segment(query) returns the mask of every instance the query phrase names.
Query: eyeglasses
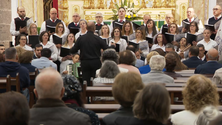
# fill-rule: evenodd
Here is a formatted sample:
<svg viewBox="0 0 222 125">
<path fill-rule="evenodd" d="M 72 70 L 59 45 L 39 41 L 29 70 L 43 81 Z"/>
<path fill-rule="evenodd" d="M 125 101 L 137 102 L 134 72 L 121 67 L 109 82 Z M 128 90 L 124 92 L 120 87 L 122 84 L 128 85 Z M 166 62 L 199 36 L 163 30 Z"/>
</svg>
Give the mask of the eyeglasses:
<svg viewBox="0 0 222 125">
<path fill-rule="evenodd" d="M 73 15 L 73 17 L 80 17 L 77 15 Z"/>
<path fill-rule="evenodd" d="M 213 10 L 220 10 L 217 8 L 213 8 Z"/>
</svg>

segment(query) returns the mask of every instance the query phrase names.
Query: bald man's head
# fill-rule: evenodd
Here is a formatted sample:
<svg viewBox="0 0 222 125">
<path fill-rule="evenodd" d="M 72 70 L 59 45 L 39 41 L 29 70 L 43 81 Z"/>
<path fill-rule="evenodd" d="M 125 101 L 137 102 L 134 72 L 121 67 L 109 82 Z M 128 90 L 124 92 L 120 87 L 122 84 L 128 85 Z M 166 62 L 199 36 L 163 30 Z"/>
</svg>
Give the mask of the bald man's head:
<svg viewBox="0 0 222 125">
<path fill-rule="evenodd" d="M 17 12 L 19 16 L 19 17 L 23 19 L 26 15 L 25 8 L 23 6 L 19 6 L 18 8 L 17 6 Z"/>
<path fill-rule="evenodd" d="M 36 78 L 35 83 L 35 89 L 34 91 L 36 95 L 39 99 L 51 98 L 56 99 L 61 99 L 63 96 L 64 92 L 63 81 L 61 76 L 55 69 L 50 67 L 51 68 L 46 68 L 43 70 L 41 72 Z"/>
<path fill-rule="evenodd" d="M 145 14 L 143 18 L 144 25 L 145 24 L 146 24 L 149 19 L 151 19 L 151 16 L 149 14 Z"/>
<path fill-rule="evenodd" d="M 57 12 L 56 8 L 51 8 L 50 11 L 50 17 L 52 20 L 56 20 L 57 18 Z"/>
<path fill-rule="evenodd" d="M 216 17 L 220 16 L 222 11 L 221 8 L 221 6 L 220 5 L 216 5 L 213 9 L 213 15 Z"/>
<path fill-rule="evenodd" d="M 218 51 L 214 48 L 210 48 L 212 49 L 209 49 L 206 55 L 207 61 L 212 60 L 218 60 Z"/>
<path fill-rule="evenodd" d="M 94 32 L 95 30 L 95 23 L 92 21 L 91 21 L 87 23 L 87 30 L 90 31 Z"/>
</svg>

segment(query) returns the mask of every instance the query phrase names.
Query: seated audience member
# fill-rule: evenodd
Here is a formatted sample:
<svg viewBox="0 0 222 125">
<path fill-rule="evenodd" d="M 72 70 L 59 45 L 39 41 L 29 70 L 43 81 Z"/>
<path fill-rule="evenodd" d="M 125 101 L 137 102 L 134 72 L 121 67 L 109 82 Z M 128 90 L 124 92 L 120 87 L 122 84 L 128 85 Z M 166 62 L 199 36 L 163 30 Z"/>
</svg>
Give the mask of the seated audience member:
<svg viewBox="0 0 222 125">
<path fill-rule="evenodd" d="M 88 115 L 90 118 L 92 125 L 99 125 L 100 123 L 97 115 L 92 111 L 84 108 L 84 106 L 83 102 L 81 98 L 82 87 L 80 83 L 77 78 L 71 75 L 68 75 L 63 78 L 64 86 L 65 90 L 64 95 L 62 99 L 66 104 L 66 106 L 67 106 L 74 109 L 75 110 L 83 113 Z"/>
<path fill-rule="evenodd" d="M 62 124 L 71 125 L 74 123 L 80 125 L 91 125 L 89 116 L 86 115 L 70 108 L 66 107 L 65 103 L 61 100 L 64 94 L 65 89 L 63 86 L 63 81 L 60 75 L 55 69 L 51 68 L 45 68 L 36 78 L 35 83 L 35 87 L 34 92 L 36 96 L 38 99 L 36 103 L 30 111 L 30 120 L 29 124 L 32 125 L 38 125 L 44 123 L 46 123 L 52 125 L 60 125 Z"/>
<path fill-rule="evenodd" d="M 185 106 L 185 110 L 171 115 L 171 121 L 173 124 L 174 125 L 196 125 L 195 123 L 202 109 L 206 106 L 210 105 L 217 106 L 219 101 L 219 95 L 218 95 L 216 86 L 213 84 L 212 84 L 211 80 L 201 75 L 192 75 L 188 80 L 185 87 L 182 92 L 183 98 L 183 103 Z"/>
<path fill-rule="evenodd" d="M 147 61 L 147 65 L 143 66 L 139 68 L 140 74 L 145 74 L 149 73 L 151 69 L 150 68 L 149 64 L 150 60 L 151 57 L 155 55 L 159 55 L 159 53 L 155 51 L 151 51 L 147 56 L 146 61 L 147 59 L 146 63 Z M 165 71 L 164 68 L 163 71 Z"/>
<path fill-rule="evenodd" d="M 117 65 L 114 61 L 109 60 L 105 60 L 107 61 L 104 61 L 100 70 L 99 75 L 98 77 L 93 80 L 93 85 L 100 83 L 113 83 L 116 76 L 116 75 L 120 73 L 119 69 Z"/>
<path fill-rule="evenodd" d="M 134 117 L 119 117 L 115 120 L 116 124 L 117 125 L 165 125 L 170 115 L 170 100 L 168 92 L 165 87 L 161 84 L 157 83 L 150 83 L 150 84 L 145 86 L 143 90 L 138 93 L 134 102 L 133 109 Z"/>
<path fill-rule="evenodd" d="M 111 49 L 107 49 L 104 51 L 103 52 L 101 56 L 101 61 L 102 63 L 107 60 L 113 61 L 117 64 L 119 64 L 119 56 L 116 52 L 115 50 L 110 48 Z M 118 67 L 121 73 L 122 72 L 128 72 L 128 69 L 123 68 L 119 67 Z M 96 72 L 96 76 L 99 76 L 100 69 L 99 68 Z"/>
<path fill-rule="evenodd" d="M 51 50 L 48 48 L 44 48 L 43 50 L 42 48 L 41 54 L 41 58 L 32 60 L 31 65 L 35 66 L 37 68 L 41 71 L 43 69 L 47 67 L 52 67 L 57 70 L 57 65 L 50 60 L 49 59 L 51 56 Z"/>
<path fill-rule="evenodd" d="M 197 46 L 199 49 L 199 53 L 198 58 L 203 61 L 206 62 L 207 62 L 205 54 L 205 48 L 203 44 L 198 44 Z"/>
<path fill-rule="evenodd" d="M 218 55 L 218 51 L 215 49 L 213 48 L 209 50 L 206 55 L 207 61 L 205 64 L 200 65 L 196 68 L 194 73 L 197 74 L 214 74 L 216 70 L 222 67 L 222 64 L 218 63 L 217 61 L 219 56 Z"/>
<path fill-rule="evenodd" d="M 129 72 L 136 72 L 136 73 L 140 74 L 139 70 L 135 67 L 134 68 L 133 63 L 134 65 L 136 60 L 134 55 L 132 54 L 134 53 L 129 50 L 124 50 L 126 51 L 120 52 L 119 56 L 120 56 L 119 58 L 119 62 L 118 67 L 119 67 L 123 68 L 128 69 Z"/>
<path fill-rule="evenodd" d="M 220 68 L 216 70 L 212 79 L 212 81 L 216 84 L 222 84 L 222 68 Z"/>
<path fill-rule="evenodd" d="M 165 57 L 166 61 L 166 68 L 165 66 L 166 70 L 164 73 L 172 77 L 173 78 L 181 77 L 183 75 L 176 73 L 175 73 L 174 69 L 177 63 L 176 56 L 175 58 L 174 54 L 171 53 L 167 53 Z"/>
<path fill-rule="evenodd" d="M 9 74 L 12 77 L 16 77 L 16 74 L 19 73 L 20 85 L 21 92 L 27 99 L 29 102 L 29 92 L 28 88 L 30 84 L 30 80 L 29 73 L 28 69 L 22 66 L 18 63 L 18 56 L 16 52 L 16 49 L 11 47 L 7 49 L 6 48 L 5 55 L 5 62 L 0 63 L 0 77 L 5 77 Z"/>
<path fill-rule="evenodd" d="M 194 46 L 192 46 L 189 50 L 189 55 L 188 53 L 189 59 L 183 61 L 184 64 L 189 68 L 195 68 L 199 65 L 205 63 L 205 62 L 197 58 L 199 57 L 197 57 L 199 54 L 199 48 Z"/>
<path fill-rule="evenodd" d="M 133 116 L 132 106 L 138 92 L 138 91 L 143 89 L 144 85 L 139 74 L 133 72 L 130 72 L 126 73 L 121 73 L 117 75 L 113 84 L 112 88 L 112 92 L 115 99 L 121 106 L 118 110 L 111 113 L 103 118 L 103 122 L 107 125 L 112 125 L 114 124 L 116 119 L 119 117 L 124 116 L 122 117 L 128 116 L 133 117 L 134 115 Z"/>
<path fill-rule="evenodd" d="M 12 91 L 8 92 L 5 93 L 1 94 L 0 95 L 0 124 L 3 125 L 28 125 L 29 119 L 29 106 L 27 101 L 25 97 L 20 93 Z"/>
<path fill-rule="evenodd" d="M 156 55 L 152 56 L 150 60 L 149 65 L 151 69 L 151 71 L 149 73 L 141 75 L 143 83 L 145 84 L 154 83 L 174 83 L 174 79 L 171 77 L 165 74 L 164 74 L 162 70 L 163 70 L 166 64 L 165 57 L 164 57 L 160 55 Z"/>
<path fill-rule="evenodd" d="M 168 53 L 172 51 L 175 51 L 174 46 L 173 44 L 169 43 L 167 43 L 165 47 L 165 52 Z"/>
<path fill-rule="evenodd" d="M 158 52 L 160 54 L 158 55 L 165 56 L 165 52 L 160 48 L 156 48 L 158 49 L 152 50 Z"/>
<path fill-rule="evenodd" d="M 0 62 L 5 62 L 4 54 L 1 54 L 0 52 Z"/>
<path fill-rule="evenodd" d="M 221 115 L 220 111 L 218 111 L 216 107 L 212 106 L 208 106 L 203 109 L 198 117 L 196 124 L 197 125 L 209 125 L 209 123 L 215 119 L 220 115 Z"/>
<path fill-rule="evenodd" d="M 176 60 L 177 63 L 175 68 L 173 69 L 176 71 L 187 70 L 188 68 L 186 65 L 181 62 L 181 58 L 180 57 L 175 51 L 172 51 L 168 53 L 171 53 L 175 56 L 177 61 Z"/>
<path fill-rule="evenodd" d="M 222 115 L 219 115 L 217 118 L 212 121 L 211 121 L 209 125 L 221 125 L 222 123 Z"/>
<path fill-rule="evenodd" d="M 25 50 L 32 51 L 32 48 L 30 46 L 26 45 L 27 43 L 27 38 L 25 34 L 20 34 L 17 38 L 16 40 L 18 44 L 17 46 L 19 46 L 25 49 Z"/>
<path fill-rule="evenodd" d="M 135 49 L 136 53 L 135 51 L 136 58 L 140 60 L 145 61 L 145 57 L 141 56 L 140 52 L 139 51 L 139 50 L 136 51 Z"/>
<path fill-rule="evenodd" d="M 35 72 L 36 67 L 32 65 L 31 66 L 31 62 L 33 57 L 33 52 L 31 51 L 27 51 L 25 52 L 19 57 L 19 61 L 20 65 L 26 67 L 29 71 L 30 72 Z"/>
<path fill-rule="evenodd" d="M 140 50 L 138 48 L 137 51 L 133 45 L 128 45 L 126 49 L 127 50 L 131 50 L 131 53 L 132 51 L 135 56 L 136 60 L 136 61 L 134 65 L 135 65 L 135 67 L 139 68 L 143 66 L 144 66 L 144 61 L 141 60 L 136 57 L 139 56 L 140 56 Z M 137 53 L 138 51 L 139 55 L 137 54 L 136 56 L 136 51 Z"/>
<path fill-rule="evenodd" d="M 41 52 L 43 48 L 44 47 L 40 44 L 37 44 L 35 47 L 33 58 L 34 59 L 40 58 L 41 56 Z"/>
<path fill-rule="evenodd" d="M 204 39 L 203 39 L 196 44 L 198 45 L 199 44 L 203 44 L 206 51 L 207 51 L 212 48 L 214 48 L 218 45 L 217 42 L 211 39 L 210 40 L 211 33 L 210 29 L 205 29 L 203 33 L 204 37 Z"/>
<path fill-rule="evenodd" d="M 0 44 L 0 54 L 3 54 L 5 52 L 5 48 L 3 44 Z"/>
</svg>

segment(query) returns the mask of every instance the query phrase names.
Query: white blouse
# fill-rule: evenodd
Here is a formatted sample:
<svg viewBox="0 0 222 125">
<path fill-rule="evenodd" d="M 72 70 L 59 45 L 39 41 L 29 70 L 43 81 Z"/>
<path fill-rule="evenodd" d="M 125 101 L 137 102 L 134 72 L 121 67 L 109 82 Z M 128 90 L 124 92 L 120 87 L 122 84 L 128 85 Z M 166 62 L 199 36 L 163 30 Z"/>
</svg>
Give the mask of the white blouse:
<svg viewBox="0 0 222 125">
<path fill-rule="evenodd" d="M 138 42 L 140 50 L 142 51 L 145 57 L 146 57 L 146 56 L 149 52 L 149 46 L 147 41 L 145 40 L 141 40 Z M 135 39 L 134 40 L 130 40 L 132 41 L 130 42 L 137 43 L 137 40 Z"/>
<path fill-rule="evenodd" d="M 34 51 L 33 50 L 30 46 L 26 45 L 23 47 L 21 48 L 25 48 L 23 49 L 30 51 Z M 21 45 L 16 45 L 19 46 Z"/>
<path fill-rule="evenodd" d="M 151 51 L 156 50 L 154 49 L 161 48 L 165 53 L 165 45 L 160 46 L 157 44 L 153 44 L 152 48 L 151 46 Z"/>
<path fill-rule="evenodd" d="M 121 38 L 120 39 L 116 44 L 119 44 L 120 45 L 119 52 L 121 52 L 125 50 L 126 50 L 127 44 L 126 40 Z M 115 43 L 114 39 L 111 39 L 109 43 L 109 46 L 111 46 L 111 43 Z"/>
</svg>

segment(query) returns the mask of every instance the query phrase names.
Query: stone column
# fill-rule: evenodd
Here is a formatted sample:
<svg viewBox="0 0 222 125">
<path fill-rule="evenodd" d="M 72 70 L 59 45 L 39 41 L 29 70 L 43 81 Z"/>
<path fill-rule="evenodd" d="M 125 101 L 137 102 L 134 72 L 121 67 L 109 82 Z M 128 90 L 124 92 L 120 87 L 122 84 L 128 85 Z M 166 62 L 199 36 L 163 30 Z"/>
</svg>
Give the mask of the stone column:
<svg viewBox="0 0 222 125">
<path fill-rule="evenodd" d="M 12 38 L 10 32 L 11 15 L 11 0 L 0 0 L 0 18 L 1 16 L 0 23 L 0 44 L 4 44 L 7 49 L 9 46 L 9 41 L 12 41 Z"/>
</svg>

